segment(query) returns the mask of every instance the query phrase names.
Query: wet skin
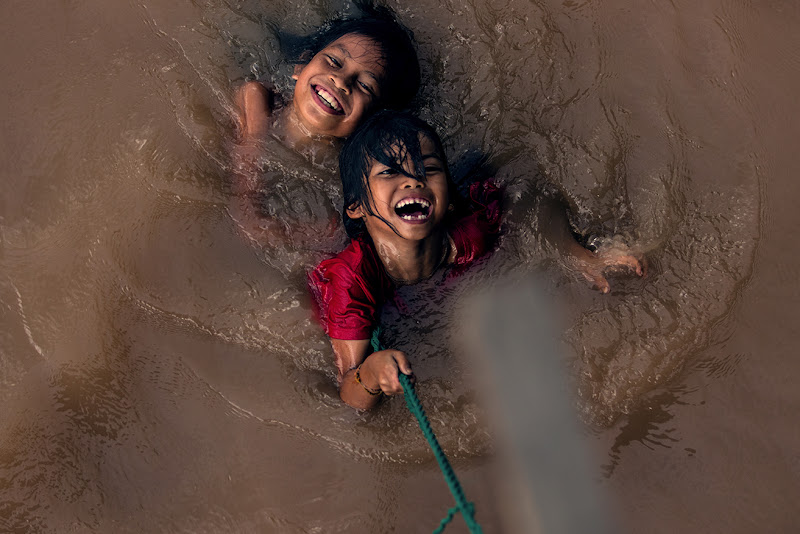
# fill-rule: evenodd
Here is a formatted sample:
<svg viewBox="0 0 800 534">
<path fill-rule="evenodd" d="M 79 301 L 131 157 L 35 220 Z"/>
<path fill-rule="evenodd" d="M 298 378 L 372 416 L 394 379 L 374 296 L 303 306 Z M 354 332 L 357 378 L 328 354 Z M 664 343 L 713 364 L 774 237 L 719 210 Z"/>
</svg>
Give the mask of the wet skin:
<svg viewBox="0 0 800 534">
<path fill-rule="evenodd" d="M 375 243 L 425 240 L 443 229 L 443 224 L 449 205 L 449 194 L 446 169 L 443 156 L 437 153 L 435 145 L 429 138 L 420 135 L 420 147 L 423 158 L 425 177 L 414 177 L 413 161 L 407 155 L 402 165 L 406 175 L 378 162 L 374 163 L 369 173 L 368 182 L 371 195 L 371 213 L 359 205 L 347 211 L 351 218 L 363 218 L 368 232 Z"/>
<path fill-rule="evenodd" d="M 302 125 L 312 134 L 344 138 L 351 134 L 360 123 L 372 110 L 381 97 L 381 84 L 385 77 L 383 54 L 380 45 L 370 38 L 354 34 L 347 34 L 333 42 L 318 53 L 307 64 L 296 67 L 293 77 L 296 81 L 293 103 L 295 115 Z"/>
<path fill-rule="evenodd" d="M 279 96 L 258 81 L 247 82 L 236 93 L 236 104 L 243 111 L 237 119 L 241 137 L 234 150 L 236 159 L 243 162 L 247 169 L 251 168 L 250 161 L 260 157 L 262 150 L 258 143 L 271 134 L 279 138 L 285 144 L 306 155 L 313 161 L 324 161 L 338 154 L 338 139 L 348 136 L 369 114 L 381 105 L 382 85 L 386 81 L 382 48 L 375 40 L 356 34 L 347 34 L 334 41 L 312 57 L 308 64 L 296 66 L 293 78 L 296 82 L 292 103 L 286 107 L 274 109 L 273 101 Z M 273 224 L 248 197 L 256 192 L 258 169 L 234 173 L 234 187 L 237 194 L 232 213 L 242 231 L 248 238 L 258 242 L 269 242 L 283 235 L 283 224 Z"/>
<path fill-rule="evenodd" d="M 348 216 L 363 219 L 387 273 L 401 283 L 409 283 L 429 277 L 441 265 L 444 254 L 448 249 L 444 224 L 449 205 L 448 177 L 444 157 L 436 152 L 435 144 L 425 136 L 420 136 L 420 144 L 425 176 L 414 177 L 414 166 L 410 157 L 404 157 L 403 164 L 405 174 L 374 161 L 367 178 L 371 194 L 369 211 L 358 204 L 347 209 Z M 345 340 L 331 339 L 339 370 L 340 394 L 343 401 L 357 409 L 367 409 L 375 405 L 380 398 L 366 391 L 381 391 L 387 395 L 401 394 L 403 390 L 398 377 L 398 371 L 413 377 L 411 366 L 404 352 L 389 349 L 369 354 L 369 340 Z M 360 365 L 360 382 L 355 381 L 355 369 Z"/>
</svg>

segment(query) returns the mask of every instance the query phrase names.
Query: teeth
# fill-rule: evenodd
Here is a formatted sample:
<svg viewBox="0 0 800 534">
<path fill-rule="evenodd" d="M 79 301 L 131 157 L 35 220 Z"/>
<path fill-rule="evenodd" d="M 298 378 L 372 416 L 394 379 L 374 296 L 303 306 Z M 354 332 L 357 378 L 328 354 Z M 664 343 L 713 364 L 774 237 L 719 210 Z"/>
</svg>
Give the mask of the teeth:
<svg viewBox="0 0 800 534">
<path fill-rule="evenodd" d="M 335 98 L 323 88 L 318 86 L 316 89 L 317 94 L 328 106 L 337 111 L 341 110 L 341 107 Z"/>
<path fill-rule="evenodd" d="M 414 221 L 427 220 L 430 215 L 429 209 L 431 205 L 430 201 L 422 198 L 407 198 L 398 202 L 395 206 L 396 212 L 406 206 L 413 206 L 418 207 L 418 210 L 409 210 L 412 211 L 416 211 L 413 213 L 397 213 L 403 220 Z"/>
<path fill-rule="evenodd" d="M 430 208 L 430 202 L 424 199 L 419 199 L 409 198 L 401 200 L 397 203 L 396 208 L 401 208 L 407 205 L 412 204 L 418 204 L 425 208 Z"/>
<path fill-rule="evenodd" d="M 419 214 L 417 215 L 401 215 L 400 217 L 405 220 L 424 220 L 428 218 L 428 214 Z"/>
</svg>

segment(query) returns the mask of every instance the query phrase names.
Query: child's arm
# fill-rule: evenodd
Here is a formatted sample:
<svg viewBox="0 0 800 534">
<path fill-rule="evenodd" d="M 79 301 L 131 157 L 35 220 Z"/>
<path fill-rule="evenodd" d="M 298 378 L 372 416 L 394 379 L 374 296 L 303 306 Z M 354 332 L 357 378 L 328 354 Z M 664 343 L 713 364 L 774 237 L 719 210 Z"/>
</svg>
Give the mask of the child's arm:
<svg viewBox="0 0 800 534">
<path fill-rule="evenodd" d="M 239 139 L 232 149 L 232 162 L 234 169 L 230 176 L 233 194 L 229 208 L 229 212 L 243 234 L 254 242 L 263 244 L 284 237 L 284 230 L 280 222 L 264 216 L 259 210 L 258 185 L 258 159 L 263 151 L 259 143 L 269 131 L 269 119 L 272 115 L 274 94 L 259 82 L 251 81 L 246 83 L 238 89 L 235 97 L 239 112 Z"/>
<path fill-rule="evenodd" d="M 246 143 L 263 137 L 268 132 L 269 121 L 273 108 L 273 93 L 258 81 L 249 81 L 237 90 L 236 101 L 240 111 L 239 124 L 241 135 L 241 142 Z"/>
<path fill-rule="evenodd" d="M 620 244 L 602 246 L 595 252 L 586 249 L 577 241 L 569 228 L 569 224 L 564 207 L 555 201 L 548 199 L 543 199 L 541 209 L 541 227 L 544 234 L 560 251 L 568 267 L 580 273 L 596 289 L 603 293 L 609 293 L 610 285 L 606 275 L 613 273 L 634 273 L 638 276 L 645 276 L 647 265 L 644 257 L 633 252 L 627 246 Z"/>
<path fill-rule="evenodd" d="M 404 392 L 398 377 L 398 372 L 408 375 L 413 379 L 413 373 L 409 362 L 403 352 L 391 349 L 384 350 L 372 353 L 367 356 L 370 346 L 370 340 L 348 340 L 330 339 L 335 354 L 338 373 L 340 399 L 352 407 L 362 410 L 372 408 L 378 401 L 382 393 L 388 395 L 395 395 Z"/>
</svg>

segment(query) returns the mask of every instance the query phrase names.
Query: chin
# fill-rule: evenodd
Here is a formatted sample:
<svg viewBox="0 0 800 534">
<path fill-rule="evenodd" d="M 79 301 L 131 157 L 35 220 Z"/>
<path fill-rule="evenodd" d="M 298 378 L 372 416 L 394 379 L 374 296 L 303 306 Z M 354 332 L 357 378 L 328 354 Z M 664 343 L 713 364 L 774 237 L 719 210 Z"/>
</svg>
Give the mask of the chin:
<svg viewBox="0 0 800 534">
<path fill-rule="evenodd" d="M 432 237 L 434 232 L 432 228 L 426 229 L 421 228 L 419 229 L 405 229 L 399 233 L 406 239 L 412 241 L 422 241 L 428 239 Z"/>
</svg>

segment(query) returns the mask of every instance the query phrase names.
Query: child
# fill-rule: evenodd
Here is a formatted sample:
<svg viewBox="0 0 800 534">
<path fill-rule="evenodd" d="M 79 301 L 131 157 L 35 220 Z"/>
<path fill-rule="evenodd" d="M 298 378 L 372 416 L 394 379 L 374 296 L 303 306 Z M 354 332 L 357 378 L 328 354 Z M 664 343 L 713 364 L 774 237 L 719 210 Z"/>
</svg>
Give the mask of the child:
<svg viewBox="0 0 800 534">
<path fill-rule="evenodd" d="M 239 128 L 240 140 L 233 148 L 232 203 L 229 210 L 241 233 L 259 245 L 297 241 L 296 236 L 287 235 L 287 226 L 281 218 L 267 215 L 263 209 L 263 185 L 259 179 L 260 169 L 259 159 L 264 148 L 261 144 L 269 135 L 318 164 L 336 157 L 340 140 L 348 136 L 370 114 L 382 108 L 403 108 L 414 98 L 420 82 L 420 71 L 417 55 L 409 32 L 396 21 L 388 8 L 361 6 L 363 17 L 332 21 L 300 46 L 303 50 L 294 69 L 295 88 L 290 102 L 284 103 L 281 96 L 258 82 L 247 82 L 239 91 L 236 98 L 241 111 Z M 315 226 L 318 233 L 329 234 L 336 228 L 337 213 L 333 220 L 315 221 L 302 226 Z"/>
<path fill-rule="evenodd" d="M 242 112 L 240 128 L 243 142 L 259 140 L 269 133 L 279 136 L 287 145 L 301 149 L 313 143 L 329 144 L 335 140 L 347 137 L 371 112 L 385 107 L 399 109 L 407 106 L 416 93 L 420 80 L 420 71 L 416 52 L 408 31 L 395 20 L 388 8 L 361 6 L 365 14 L 358 18 L 335 20 L 307 39 L 294 70 L 295 89 L 291 101 L 284 105 L 281 96 L 256 81 L 248 82 L 238 91 L 237 100 Z"/>
<path fill-rule="evenodd" d="M 391 349 L 370 353 L 370 337 L 380 318 L 380 308 L 392 295 L 397 286 L 414 284 L 430 277 L 439 269 L 450 265 L 462 270 L 489 251 L 499 232 L 501 191 L 489 181 L 470 186 L 470 200 L 478 209 L 465 217 L 457 218 L 453 206 L 453 187 L 440 138 L 428 124 L 406 113 L 383 111 L 371 117 L 344 145 L 339 159 L 344 198 L 344 224 L 352 243 L 336 257 L 321 262 L 309 275 L 309 286 L 322 324 L 331 341 L 336 360 L 341 400 L 355 408 L 366 409 L 376 404 L 382 394 L 391 395 L 402 393 L 398 371 L 413 377 L 411 366 L 404 353 Z M 602 278 L 602 266 L 572 238 L 563 215 L 551 224 L 561 224 L 557 238 L 568 240 L 566 252 L 577 253 L 578 263 L 584 263 Z"/>
<path fill-rule="evenodd" d="M 439 137 L 429 125 L 409 114 L 383 110 L 369 119 L 345 144 L 339 159 L 344 196 L 344 223 L 352 242 L 342 253 L 321 263 L 309 276 L 310 287 L 317 305 L 320 319 L 331 340 L 335 354 L 342 400 L 353 407 L 365 409 L 374 405 L 382 394 L 392 395 L 402 392 L 397 371 L 412 375 L 411 366 L 403 352 L 389 349 L 369 354 L 369 339 L 379 320 L 380 308 L 398 285 L 414 284 L 430 277 L 439 269 L 449 265 L 464 268 L 487 252 L 498 234 L 500 223 L 500 191 L 489 182 L 473 184 L 469 196 L 480 208 L 465 218 L 456 219 L 452 202 L 454 190 Z"/>
</svg>

